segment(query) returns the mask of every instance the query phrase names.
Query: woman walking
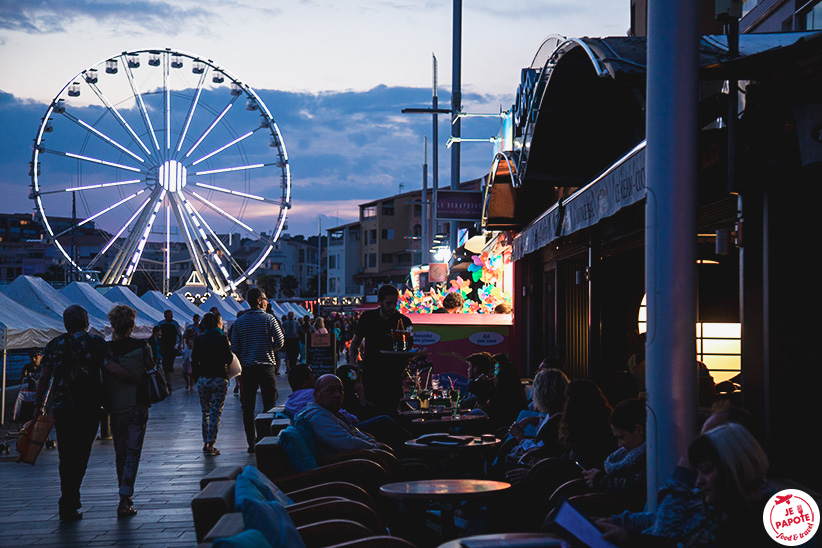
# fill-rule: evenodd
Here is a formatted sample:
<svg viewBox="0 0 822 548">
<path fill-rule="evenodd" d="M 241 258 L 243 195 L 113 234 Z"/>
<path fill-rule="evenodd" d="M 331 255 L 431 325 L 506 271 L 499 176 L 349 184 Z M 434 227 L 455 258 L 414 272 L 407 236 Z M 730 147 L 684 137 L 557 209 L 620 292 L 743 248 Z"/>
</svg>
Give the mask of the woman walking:
<svg viewBox="0 0 822 548">
<path fill-rule="evenodd" d="M 117 510 L 118 518 L 129 517 L 138 513 L 133 507 L 134 484 L 141 456 L 142 447 L 147 425 L 150 403 L 148 399 L 147 387 L 143 382 L 130 383 L 103 370 L 103 377 L 106 396 L 107 409 L 110 414 L 111 431 L 114 445 L 120 500 Z M 113 330 L 113 336 L 109 346 L 114 360 L 135 377 L 143 380 L 147 378 L 147 371 L 154 366 L 151 349 L 145 340 L 137 339 L 131 337 L 137 312 L 129 306 L 117 305 L 109 312 L 108 317 Z"/>
<path fill-rule="evenodd" d="M 220 455 L 220 451 L 214 447 L 219 427 L 220 419 L 228 388 L 228 366 L 233 359 L 228 340 L 222 330 L 222 318 L 211 313 L 206 313 L 201 322 L 204 332 L 194 338 L 191 360 L 193 377 L 197 383 L 203 417 L 202 421 L 203 453 L 208 456 Z"/>
</svg>

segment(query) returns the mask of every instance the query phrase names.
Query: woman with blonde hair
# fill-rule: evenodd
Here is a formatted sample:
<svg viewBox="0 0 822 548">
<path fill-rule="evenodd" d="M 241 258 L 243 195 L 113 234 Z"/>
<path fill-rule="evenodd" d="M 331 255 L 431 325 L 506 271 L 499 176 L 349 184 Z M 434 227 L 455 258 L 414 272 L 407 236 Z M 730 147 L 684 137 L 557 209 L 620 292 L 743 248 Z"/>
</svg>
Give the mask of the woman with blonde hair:
<svg viewBox="0 0 822 548">
<path fill-rule="evenodd" d="M 120 500 L 117 510 L 117 517 L 130 517 L 138 512 L 132 507 L 135 481 L 148 419 L 149 400 L 147 386 L 144 382 L 130 383 L 103 370 L 106 407 L 110 415 L 111 431 L 114 445 Z M 114 360 L 135 377 L 146 380 L 148 370 L 154 367 L 152 351 L 146 340 L 131 338 L 137 312 L 131 307 L 124 305 L 117 305 L 109 312 L 108 317 L 113 330 L 112 340 L 108 344 Z"/>
<path fill-rule="evenodd" d="M 315 320 L 312 329 L 312 333 L 328 334 L 328 331 L 325 325 L 323 317 L 319 316 Z"/>
</svg>

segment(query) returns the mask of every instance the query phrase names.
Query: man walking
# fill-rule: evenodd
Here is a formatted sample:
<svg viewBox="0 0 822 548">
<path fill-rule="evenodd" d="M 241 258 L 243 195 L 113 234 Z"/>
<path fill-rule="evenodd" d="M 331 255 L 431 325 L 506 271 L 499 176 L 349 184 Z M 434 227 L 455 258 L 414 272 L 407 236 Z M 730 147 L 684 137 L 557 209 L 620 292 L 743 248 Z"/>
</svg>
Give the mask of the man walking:
<svg viewBox="0 0 822 548">
<path fill-rule="evenodd" d="M 80 487 L 82 483 L 100 421 L 103 390 L 101 375 L 102 368 L 124 381 L 135 384 L 142 381 L 113 361 L 105 341 L 100 337 L 87 333 L 89 323 L 87 311 L 79 305 L 71 305 L 63 311 L 63 321 L 67 333 L 51 340 L 45 348 L 41 374 L 37 387 L 35 406 L 35 415 L 43 414 L 46 393 L 52 380 L 51 397 L 53 404 L 59 461 L 59 472 L 61 487 L 61 497 L 59 501 L 59 516 L 62 521 L 71 521 L 81 519 Z"/>
<path fill-rule="evenodd" d="M 248 446 L 248 453 L 253 453 L 256 441 L 254 420 L 257 388 L 261 391 L 264 411 L 277 405 L 276 366 L 276 352 L 282 348 L 284 343 L 284 335 L 279 323 L 275 317 L 265 312 L 267 301 L 265 292 L 258 288 L 251 288 L 246 296 L 250 309 L 233 323 L 231 331 L 231 339 L 232 351 L 237 355 L 243 368 L 242 377 L 241 403 L 243 411 L 243 420 Z"/>
<path fill-rule="evenodd" d="M 287 319 L 283 322 L 283 328 L 285 340 L 286 362 L 287 374 L 293 369 L 297 362 L 300 351 L 300 327 L 298 322 L 295 318 L 293 312 L 289 311 L 287 315 Z"/>
<path fill-rule="evenodd" d="M 157 324 L 160 328 L 160 351 L 162 360 L 162 364 L 168 386 L 169 392 L 172 390 L 172 376 L 174 364 L 182 338 L 182 331 L 178 322 L 173 319 L 173 313 L 170 309 L 164 311 L 164 320 Z"/>
</svg>

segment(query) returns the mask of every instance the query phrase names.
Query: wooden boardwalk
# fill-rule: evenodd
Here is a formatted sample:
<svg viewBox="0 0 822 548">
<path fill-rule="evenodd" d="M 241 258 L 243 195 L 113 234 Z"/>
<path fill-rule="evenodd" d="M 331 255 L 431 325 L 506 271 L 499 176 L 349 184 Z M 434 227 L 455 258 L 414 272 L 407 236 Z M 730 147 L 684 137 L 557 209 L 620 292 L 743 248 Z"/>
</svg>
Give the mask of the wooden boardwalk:
<svg viewBox="0 0 822 548">
<path fill-rule="evenodd" d="M 114 450 L 111 440 L 96 440 L 81 491 L 84 519 L 66 523 L 59 521 L 57 503 L 60 494 L 57 451 L 44 449 L 35 466 L 16 463 L 13 445 L 11 455 L 0 455 L 0 544 L 3 548 L 60 547 L 194 547 L 196 542 L 189 502 L 199 489 L 199 479 L 218 466 L 229 464 L 241 465 L 254 464 L 254 455 L 247 454 L 239 397 L 233 395 L 233 381 L 227 397 L 216 446 L 223 454 L 208 458 L 202 454 L 201 415 L 197 391 L 185 392 L 180 374 L 175 372 L 174 390 L 168 399 L 152 407 L 133 499 L 138 514 L 132 518 L 116 519 L 118 500 Z M 285 375 L 280 375 L 277 380 L 281 404 L 290 392 Z M 258 412 L 262 410 L 258 394 Z"/>
</svg>

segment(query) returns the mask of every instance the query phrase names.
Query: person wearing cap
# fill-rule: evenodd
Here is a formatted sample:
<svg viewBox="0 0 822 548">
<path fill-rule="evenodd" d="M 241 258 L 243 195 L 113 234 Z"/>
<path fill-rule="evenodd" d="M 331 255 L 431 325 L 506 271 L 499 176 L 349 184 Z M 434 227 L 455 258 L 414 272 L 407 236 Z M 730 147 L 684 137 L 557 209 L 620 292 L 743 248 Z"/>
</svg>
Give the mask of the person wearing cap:
<svg viewBox="0 0 822 548">
<path fill-rule="evenodd" d="M 21 372 L 20 382 L 21 386 L 25 382 L 27 378 L 36 385 L 36 383 L 40 376 L 41 370 L 41 363 L 43 355 L 43 352 L 41 348 L 34 348 L 29 353 L 30 361 L 23 368 Z"/>
</svg>

